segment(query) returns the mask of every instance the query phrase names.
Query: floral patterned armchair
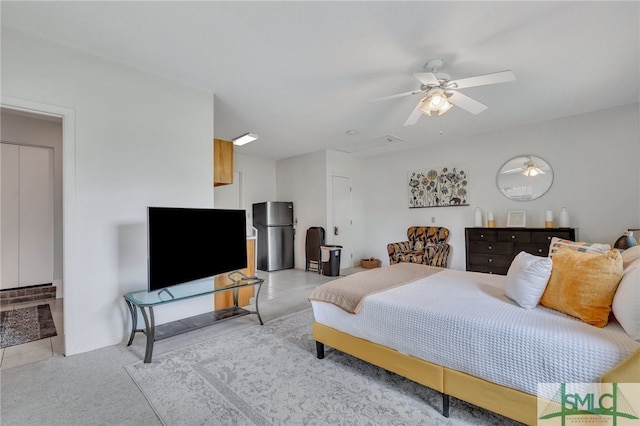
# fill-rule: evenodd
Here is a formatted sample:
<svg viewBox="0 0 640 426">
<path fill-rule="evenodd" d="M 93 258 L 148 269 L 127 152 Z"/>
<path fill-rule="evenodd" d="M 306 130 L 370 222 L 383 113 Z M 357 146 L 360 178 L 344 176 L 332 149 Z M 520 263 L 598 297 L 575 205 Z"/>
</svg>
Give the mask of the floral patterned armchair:
<svg viewBox="0 0 640 426">
<path fill-rule="evenodd" d="M 394 264 L 402 262 L 408 262 L 440 267 L 447 267 L 448 256 L 450 251 L 450 245 L 446 242 L 449 235 L 449 229 L 442 227 L 413 226 L 408 228 L 407 233 L 408 241 L 389 243 L 387 247 L 389 256 L 390 264 Z"/>
</svg>

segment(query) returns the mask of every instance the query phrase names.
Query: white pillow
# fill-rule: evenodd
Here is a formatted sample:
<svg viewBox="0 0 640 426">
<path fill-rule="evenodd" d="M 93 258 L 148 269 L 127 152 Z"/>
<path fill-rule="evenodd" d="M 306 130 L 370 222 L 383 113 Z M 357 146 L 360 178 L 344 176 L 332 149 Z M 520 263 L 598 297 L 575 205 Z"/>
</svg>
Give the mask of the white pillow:
<svg viewBox="0 0 640 426">
<path fill-rule="evenodd" d="M 626 332 L 636 341 L 640 341 L 640 265 L 634 264 L 634 266 L 629 268 L 625 272 L 622 279 L 619 284 L 613 299 L 612 306 L 612 310 L 617 320 Z"/>
<path fill-rule="evenodd" d="M 631 264 L 640 260 L 640 245 L 637 245 L 625 250 L 621 251 L 621 254 L 623 262 L 623 269 L 626 271 L 627 268 L 631 266 Z"/>
<path fill-rule="evenodd" d="M 526 252 L 522 251 L 513 260 L 508 270 L 504 294 L 525 309 L 532 309 L 537 306 L 543 294 L 549 280 L 552 269 L 552 259 L 548 257 L 542 257 L 533 255 Z"/>
</svg>

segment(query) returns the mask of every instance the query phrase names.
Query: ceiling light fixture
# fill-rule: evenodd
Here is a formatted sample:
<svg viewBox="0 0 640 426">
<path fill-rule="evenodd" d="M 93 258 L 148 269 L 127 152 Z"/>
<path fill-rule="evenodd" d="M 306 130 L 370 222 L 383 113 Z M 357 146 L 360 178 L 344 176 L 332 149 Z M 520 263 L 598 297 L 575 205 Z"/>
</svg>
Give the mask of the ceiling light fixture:
<svg viewBox="0 0 640 426">
<path fill-rule="evenodd" d="M 533 161 L 530 160 L 524 163 L 524 167 L 522 173 L 524 176 L 533 177 L 538 175 L 539 174 L 547 174 L 536 165 Z"/>
<path fill-rule="evenodd" d="M 441 115 L 448 111 L 453 105 L 448 101 L 448 97 L 441 88 L 434 88 L 428 91 L 426 96 L 423 100 L 420 109 L 423 113 L 429 116 L 436 115 Z"/>
<path fill-rule="evenodd" d="M 232 140 L 233 144 L 239 146 L 252 142 L 258 139 L 258 135 L 257 135 L 253 133 L 247 133 L 243 135 Z"/>
</svg>

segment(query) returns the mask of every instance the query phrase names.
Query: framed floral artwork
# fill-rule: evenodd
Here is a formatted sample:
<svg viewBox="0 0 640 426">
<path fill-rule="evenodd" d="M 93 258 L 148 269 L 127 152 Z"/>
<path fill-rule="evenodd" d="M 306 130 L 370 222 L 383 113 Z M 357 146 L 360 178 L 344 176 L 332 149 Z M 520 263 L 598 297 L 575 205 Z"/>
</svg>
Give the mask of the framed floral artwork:
<svg viewBox="0 0 640 426">
<path fill-rule="evenodd" d="M 466 165 L 439 167 L 421 171 L 412 171 L 408 173 L 409 208 L 439 207 L 454 206 L 468 206 L 468 169 Z"/>
</svg>

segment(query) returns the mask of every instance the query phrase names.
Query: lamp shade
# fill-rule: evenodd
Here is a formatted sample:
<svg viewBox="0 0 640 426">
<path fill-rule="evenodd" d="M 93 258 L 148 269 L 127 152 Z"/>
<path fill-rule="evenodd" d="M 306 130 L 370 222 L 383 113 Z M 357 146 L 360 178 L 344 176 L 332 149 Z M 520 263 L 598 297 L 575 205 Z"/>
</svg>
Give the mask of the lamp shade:
<svg viewBox="0 0 640 426">
<path fill-rule="evenodd" d="M 447 96 L 442 89 L 438 88 L 432 88 L 428 93 L 426 97 L 422 100 L 422 104 L 420 110 L 425 114 L 429 116 L 434 115 L 442 115 L 447 111 L 453 106 L 448 100 Z"/>
</svg>

